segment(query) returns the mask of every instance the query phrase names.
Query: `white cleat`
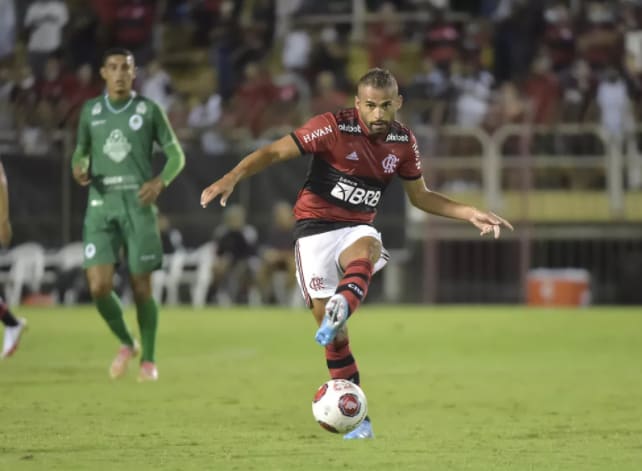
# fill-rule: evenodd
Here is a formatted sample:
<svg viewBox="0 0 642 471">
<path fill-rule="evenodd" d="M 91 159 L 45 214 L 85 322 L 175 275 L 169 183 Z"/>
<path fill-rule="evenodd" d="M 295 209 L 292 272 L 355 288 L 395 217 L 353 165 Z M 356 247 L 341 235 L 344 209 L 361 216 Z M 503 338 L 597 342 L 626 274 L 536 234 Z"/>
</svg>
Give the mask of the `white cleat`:
<svg viewBox="0 0 642 471">
<path fill-rule="evenodd" d="M 2 353 L 1 358 L 7 358 L 11 356 L 17 350 L 22 334 L 26 330 L 27 324 L 27 320 L 24 318 L 18 318 L 18 325 L 11 327 L 5 326 L 4 333 L 4 339 Z"/>
</svg>

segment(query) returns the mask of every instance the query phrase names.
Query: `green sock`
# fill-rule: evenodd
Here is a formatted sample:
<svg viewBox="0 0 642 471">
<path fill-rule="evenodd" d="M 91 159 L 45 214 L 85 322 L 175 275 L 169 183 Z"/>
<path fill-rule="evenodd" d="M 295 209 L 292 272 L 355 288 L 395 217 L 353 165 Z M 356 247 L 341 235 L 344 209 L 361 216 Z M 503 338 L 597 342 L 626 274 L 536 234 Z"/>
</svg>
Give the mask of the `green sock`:
<svg viewBox="0 0 642 471">
<path fill-rule="evenodd" d="M 122 307 L 116 294 L 112 291 L 109 295 L 94 300 L 97 309 L 111 330 L 121 342 L 123 344 L 133 346 L 134 344 L 134 340 L 128 329 L 124 320 Z"/>
<path fill-rule="evenodd" d="M 137 317 L 140 331 L 142 347 L 142 353 L 141 362 L 145 361 L 154 362 L 156 333 L 158 322 L 158 308 L 155 299 L 151 298 L 146 301 L 136 305 L 137 311 Z"/>
</svg>

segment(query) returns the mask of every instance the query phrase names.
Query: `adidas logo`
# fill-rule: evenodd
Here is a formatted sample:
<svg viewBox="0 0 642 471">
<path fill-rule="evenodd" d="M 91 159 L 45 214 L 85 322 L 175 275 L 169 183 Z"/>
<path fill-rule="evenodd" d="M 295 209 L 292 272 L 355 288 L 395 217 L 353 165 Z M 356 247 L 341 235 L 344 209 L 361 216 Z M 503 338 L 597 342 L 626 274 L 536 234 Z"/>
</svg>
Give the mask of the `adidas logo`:
<svg viewBox="0 0 642 471">
<path fill-rule="evenodd" d="M 351 152 L 353 153 L 348 154 L 345 158 L 347 160 L 358 161 L 359 159 L 358 155 L 357 155 L 356 151 Z"/>
</svg>

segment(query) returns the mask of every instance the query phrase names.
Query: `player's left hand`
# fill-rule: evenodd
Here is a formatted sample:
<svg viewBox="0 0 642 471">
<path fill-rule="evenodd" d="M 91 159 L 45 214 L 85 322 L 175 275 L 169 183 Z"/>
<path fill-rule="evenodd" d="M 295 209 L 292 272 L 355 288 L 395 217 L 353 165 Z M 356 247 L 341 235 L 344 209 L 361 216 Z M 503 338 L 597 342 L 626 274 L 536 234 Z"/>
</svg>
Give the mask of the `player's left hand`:
<svg viewBox="0 0 642 471">
<path fill-rule="evenodd" d="M 4 220 L 6 221 L 0 222 L 0 244 L 2 247 L 6 247 L 10 244 L 12 237 L 12 228 L 9 220 Z"/>
<path fill-rule="evenodd" d="M 141 187 L 138 193 L 139 200 L 143 206 L 146 206 L 154 203 L 162 191 L 165 187 L 164 183 L 160 177 L 157 177 L 144 183 Z"/>
<path fill-rule="evenodd" d="M 481 231 L 480 235 L 482 236 L 492 232 L 495 239 L 499 238 L 502 226 L 509 228 L 511 231 L 514 230 L 513 226 L 505 219 L 491 212 L 485 212 L 475 209 L 473 215 L 470 219 L 470 222 L 477 227 Z"/>
</svg>

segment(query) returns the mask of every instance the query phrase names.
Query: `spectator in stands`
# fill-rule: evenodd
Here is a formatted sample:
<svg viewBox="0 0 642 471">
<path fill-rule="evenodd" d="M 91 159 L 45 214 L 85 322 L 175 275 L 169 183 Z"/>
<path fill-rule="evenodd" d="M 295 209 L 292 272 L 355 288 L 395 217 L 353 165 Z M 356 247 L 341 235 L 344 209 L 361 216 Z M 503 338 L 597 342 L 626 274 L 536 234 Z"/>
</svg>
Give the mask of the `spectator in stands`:
<svg viewBox="0 0 642 471">
<path fill-rule="evenodd" d="M 483 69 L 476 64 L 468 62 L 462 64 L 461 73 L 455 75 L 453 79 L 458 95 L 456 102 L 456 124 L 462 127 L 476 127 L 482 124 L 488 110 L 491 93 L 494 82 L 493 76 L 487 71 Z"/>
<path fill-rule="evenodd" d="M 261 262 L 258 277 L 258 281 L 263 301 L 267 303 L 277 302 L 281 304 L 288 303 L 289 295 L 295 287 L 296 281 L 295 273 L 296 269 L 295 262 L 292 252 L 293 243 L 292 236 L 295 221 L 292 207 L 288 202 L 280 201 L 273 206 L 272 213 L 273 224 L 270 229 L 267 239 L 261 251 Z M 285 275 L 280 279 L 279 274 Z"/>
<path fill-rule="evenodd" d="M 166 113 L 169 108 L 174 98 L 174 91 L 171 77 L 168 72 L 164 69 L 160 61 L 156 59 L 152 59 L 146 66 L 146 73 L 141 85 L 141 94 L 155 101 Z"/>
<path fill-rule="evenodd" d="M 102 86 L 96 81 L 92 67 L 88 62 L 78 67 L 75 74 L 66 81 L 64 94 L 65 100 L 62 106 L 62 114 L 65 126 L 75 130 L 77 125 L 82 105 L 87 100 L 101 94 L 102 90 Z"/>
<path fill-rule="evenodd" d="M 587 111 L 595 91 L 596 85 L 589 66 L 585 60 L 578 59 L 573 63 L 571 68 L 560 76 L 561 95 L 560 114 L 561 120 L 566 123 L 580 123 L 585 121 Z"/>
<path fill-rule="evenodd" d="M 296 73 L 303 75 L 309 66 L 312 47 L 312 39 L 307 29 L 294 27 L 287 32 L 284 37 L 281 57 L 283 66 L 286 70 L 290 70 Z"/>
<path fill-rule="evenodd" d="M 198 97 L 194 97 L 187 119 L 187 126 L 201 135 L 201 148 L 206 154 L 215 155 L 221 155 L 226 151 L 227 147 L 226 140 L 221 133 L 220 124 L 223 113 L 223 103 L 222 98 L 214 89 L 209 94 L 205 93 Z M 232 134 L 227 137 L 232 139 Z"/>
<path fill-rule="evenodd" d="M 213 238 L 215 243 L 216 256 L 213 268 L 213 283 L 212 288 L 218 302 L 226 304 L 247 301 L 249 296 L 249 291 L 255 282 L 255 275 L 258 263 L 257 254 L 257 230 L 252 226 L 247 224 L 245 218 L 245 209 L 239 205 L 233 205 L 226 208 L 223 215 L 223 224 L 215 229 Z"/>
<path fill-rule="evenodd" d="M 312 84 L 315 77 L 321 72 L 327 70 L 333 72 L 338 87 L 342 89 L 347 89 L 350 85 L 347 69 L 349 60 L 349 42 L 347 38 L 339 35 L 337 29 L 333 26 L 328 25 L 322 28 L 313 38 L 312 50 L 310 56 L 310 66 L 308 72 L 308 79 Z"/>
<path fill-rule="evenodd" d="M 632 111 L 631 102 L 628 93 L 626 84 L 622 76 L 618 70 L 614 68 L 610 68 L 605 71 L 597 87 L 596 100 L 600 113 L 600 123 L 608 136 L 620 139 L 633 130 L 634 122 Z"/>
<path fill-rule="evenodd" d="M 524 85 L 524 91 L 525 95 L 530 101 L 532 109 L 531 116 L 534 124 L 543 125 L 552 125 L 557 119 L 557 113 L 559 105 L 560 91 L 559 81 L 551 70 L 551 63 L 550 59 L 547 55 L 543 54 L 535 59 L 531 67 L 531 72 L 526 78 Z"/>
<path fill-rule="evenodd" d="M 375 20 L 369 24 L 367 35 L 367 47 L 369 58 L 369 67 L 376 67 L 381 66 L 388 60 L 398 61 L 401 55 L 403 34 L 403 25 L 393 2 L 386 2 L 381 5 L 377 11 Z"/>
<path fill-rule="evenodd" d="M 338 88 L 336 84 L 336 80 L 334 74 L 330 71 L 323 71 L 316 76 L 314 94 L 311 102 L 310 111 L 311 115 L 321 114 L 328 111 L 333 112 L 346 107 L 350 97 L 343 91 Z"/>
<path fill-rule="evenodd" d="M 133 52 L 137 66 L 145 66 L 154 56 L 154 48 L 153 33 L 159 12 L 155 0 L 118 0 L 116 6 L 111 26 L 113 35 L 112 42 Z"/>
<path fill-rule="evenodd" d="M 268 107 L 278 99 L 279 90 L 274 84 L 269 72 L 262 64 L 253 62 L 246 65 L 244 72 L 244 80 L 237 89 L 229 108 L 230 112 L 228 117 L 231 121 L 226 124 L 236 127 L 242 127 L 248 129 L 254 137 L 258 136 L 262 132 L 263 115 Z"/>
<path fill-rule="evenodd" d="M 549 54 L 552 70 L 556 73 L 562 73 L 570 68 L 575 58 L 576 37 L 576 33 L 569 10 L 565 3 L 560 1 L 549 6 L 544 13 L 544 17 L 546 22 L 543 39 Z"/>
<path fill-rule="evenodd" d="M 36 88 L 40 101 L 44 101 L 56 108 L 64 98 L 66 81 L 68 80 L 64 73 L 62 61 L 57 56 L 50 56 L 46 61 L 43 75 L 36 80 Z"/>
<path fill-rule="evenodd" d="M 429 58 L 436 66 L 446 71 L 450 70 L 450 65 L 458 58 L 461 45 L 461 35 L 459 30 L 455 24 L 447 18 L 445 9 L 441 8 L 434 8 L 434 19 L 426 30 L 424 40 L 424 56 Z"/>
<path fill-rule="evenodd" d="M 62 45 L 63 37 L 63 29 L 69 20 L 69 13 L 66 4 L 63 0 L 35 0 L 29 6 L 26 12 L 24 21 L 24 25 L 28 33 L 28 43 L 27 47 L 28 53 L 29 63 L 33 72 L 38 78 L 42 76 L 44 72 L 45 64 L 49 56 L 59 51 Z"/>
<path fill-rule="evenodd" d="M 254 0 L 241 2 L 239 14 L 239 19 L 242 26 L 249 27 L 262 45 L 264 49 L 269 50 L 273 47 L 274 34 L 276 22 L 276 9 L 275 0 Z"/>
<path fill-rule="evenodd" d="M 66 36 L 67 38 L 66 43 L 72 46 L 65 49 L 67 59 L 70 67 L 76 69 L 84 64 L 89 64 L 93 67 L 98 68 L 100 51 L 104 48 L 104 32 L 100 30 L 100 22 L 96 12 L 92 6 L 87 1 L 75 2 L 74 8 L 71 15 Z"/>
<path fill-rule="evenodd" d="M 0 0 L 0 61 L 3 61 L 13 56 L 16 43 L 16 32 L 17 28 L 16 21 L 16 12 L 14 0 Z"/>
<path fill-rule="evenodd" d="M 585 59 L 593 70 L 597 72 L 601 72 L 611 66 L 617 67 L 623 58 L 622 53 L 622 37 L 615 22 L 615 15 L 612 9 L 612 5 L 606 3 L 593 1 L 588 4 L 586 18 L 586 25 L 582 33 L 578 39 L 578 47 L 581 57 Z"/>
</svg>

